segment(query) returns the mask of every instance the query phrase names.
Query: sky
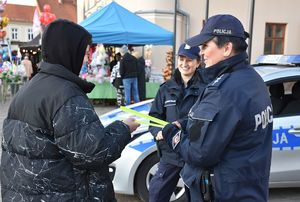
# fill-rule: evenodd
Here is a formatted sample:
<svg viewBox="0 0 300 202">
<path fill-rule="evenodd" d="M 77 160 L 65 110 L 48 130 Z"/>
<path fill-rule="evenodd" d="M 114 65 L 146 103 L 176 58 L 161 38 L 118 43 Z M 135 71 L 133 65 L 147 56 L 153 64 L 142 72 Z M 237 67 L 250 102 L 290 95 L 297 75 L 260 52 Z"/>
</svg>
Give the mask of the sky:
<svg viewBox="0 0 300 202">
<path fill-rule="evenodd" d="M 11 4 L 15 4 L 26 5 L 36 6 L 36 0 L 7 0 L 7 3 Z M 3 1 L 5 0 L 1 0 Z"/>
</svg>

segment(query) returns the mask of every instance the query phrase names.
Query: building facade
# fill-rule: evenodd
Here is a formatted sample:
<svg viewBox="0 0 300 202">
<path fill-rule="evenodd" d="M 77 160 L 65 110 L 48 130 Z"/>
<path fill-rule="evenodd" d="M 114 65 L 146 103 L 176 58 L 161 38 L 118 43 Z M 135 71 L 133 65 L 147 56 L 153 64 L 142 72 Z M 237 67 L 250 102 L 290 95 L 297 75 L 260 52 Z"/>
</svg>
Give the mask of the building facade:
<svg viewBox="0 0 300 202">
<path fill-rule="evenodd" d="M 297 9 L 300 5 L 300 1 L 296 0 L 287 0 L 289 1 L 279 0 L 275 1 L 269 0 L 222 0 L 151 0 L 114 0 L 119 4 L 127 9 L 152 22 L 170 31 L 174 32 L 174 18 L 175 4 L 177 1 L 176 34 L 176 49 L 187 38 L 199 33 L 202 28 L 206 18 L 216 14 L 231 14 L 240 19 L 244 26 L 246 31 L 250 32 L 251 38 L 248 40 L 249 48 L 250 63 L 255 63 L 256 58 L 260 55 L 265 54 L 300 54 L 300 38 L 298 37 L 300 33 L 300 18 L 295 17 Z M 98 9 L 110 3 L 113 0 L 77 0 L 78 22 L 80 22 L 86 17 Z M 163 46 L 155 46 L 153 49 L 152 61 L 154 66 L 160 69 L 165 66 L 165 60 L 164 56 L 166 51 L 173 47 Z"/>
<path fill-rule="evenodd" d="M 21 5 L 11 4 L 7 4 L 4 11 L 1 15 L 1 16 L 5 16 L 9 18 L 9 23 L 7 27 L 6 26 L 6 31 L 7 33 L 5 37 L 11 44 L 11 50 L 13 51 L 17 51 L 20 45 L 24 44 L 29 41 L 33 40 L 32 21 L 35 8 L 34 6 Z"/>
<path fill-rule="evenodd" d="M 39 12 L 43 12 L 43 6 L 46 4 L 50 5 L 51 9 L 51 12 L 55 14 L 57 18 L 61 18 L 70 20 L 77 23 L 77 8 L 75 0 L 36 0 L 35 4 L 31 5 L 7 4 L 3 13 L 1 13 L 1 16 L 7 16 L 10 20 L 8 25 L 6 28 L 7 33 L 5 39 L 10 42 L 12 51 L 17 51 L 19 48 L 21 46 L 32 40 L 34 36 L 33 29 L 33 19 L 34 13 L 36 8 L 38 8 Z"/>
</svg>

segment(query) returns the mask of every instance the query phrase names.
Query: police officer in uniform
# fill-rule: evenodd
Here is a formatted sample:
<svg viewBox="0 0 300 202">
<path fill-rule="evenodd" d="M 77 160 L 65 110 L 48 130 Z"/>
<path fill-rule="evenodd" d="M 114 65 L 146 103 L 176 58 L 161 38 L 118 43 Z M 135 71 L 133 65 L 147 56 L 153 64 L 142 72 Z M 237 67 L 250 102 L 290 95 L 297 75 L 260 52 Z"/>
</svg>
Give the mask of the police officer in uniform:
<svg viewBox="0 0 300 202">
<path fill-rule="evenodd" d="M 268 184 L 271 160 L 272 142 L 272 123 L 273 119 L 271 102 L 265 85 L 262 79 L 247 62 L 247 56 L 246 51 L 247 45 L 245 41 L 249 34 L 245 32 L 242 23 L 232 15 L 216 15 L 209 18 L 199 35 L 190 38 L 187 42 L 190 46 L 201 46 L 201 54 L 206 65 L 204 71 L 209 70 L 215 78 L 206 88 L 188 114 L 187 135 L 174 124 L 168 124 L 163 130 L 163 136 L 170 147 L 181 155 L 185 162 L 181 175 L 185 183 L 189 187 L 192 201 L 219 201 L 226 202 L 251 201 L 260 202 L 268 200 Z"/>
<path fill-rule="evenodd" d="M 175 122 L 184 131 L 187 121 L 187 116 L 190 109 L 196 101 L 199 95 L 204 89 L 205 85 L 201 80 L 196 70 L 199 66 L 200 62 L 200 51 L 199 47 L 195 47 L 191 48 L 185 44 L 183 44 L 179 47 L 177 61 L 178 67 L 175 71 L 171 79 L 162 84 L 152 105 L 149 115 L 170 122 Z M 150 127 L 150 131 L 157 142 L 158 151 L 160 159 L 158 170 L 150 182 L 149 193 L 149 202 L 164 202 L 169 201 L 172 194 L 177 184 L 180 177 L 179 174 L 184 164 L 183 160 L 168 146 L 162 138 L 162 128 L 156 127 Z"/>
</svg>

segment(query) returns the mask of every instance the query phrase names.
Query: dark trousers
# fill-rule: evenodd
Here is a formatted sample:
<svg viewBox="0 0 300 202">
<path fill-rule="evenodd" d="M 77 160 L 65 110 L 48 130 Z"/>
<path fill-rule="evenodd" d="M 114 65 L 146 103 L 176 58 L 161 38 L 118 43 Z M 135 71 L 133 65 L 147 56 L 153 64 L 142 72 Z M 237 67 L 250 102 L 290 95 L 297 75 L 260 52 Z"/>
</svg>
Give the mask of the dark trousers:
<svg viewBox="0 0 300 202">
<path fill-rule="evenodd" d="M 117 87 L 116 89 L 117 103 L 119 107 L 121 106 L 125 106 L 124 90 L 124 87 L 120 85 L 118 89 Z"/>
<path fill-rule="evenodd" d="M 149 202 L 165 202 L 170 201 L 170 198 L 177 184 L 180 177 L 180 175 L 179 174 L 182 168 L 165 162 L 160 161 L 158 165 L 158 169 L 156 173 L 152 179 L 151 179 L 149 187 Z"/>
<path fill-rule="evenodd" d="M 196 180 L 193 185 L 190 188 L 189 186 L 188 193 L 188 201 L 191 202 L 203 202 L 203 198 L 200 188 L 200 182 L 199 184 Z"/>
</svg>

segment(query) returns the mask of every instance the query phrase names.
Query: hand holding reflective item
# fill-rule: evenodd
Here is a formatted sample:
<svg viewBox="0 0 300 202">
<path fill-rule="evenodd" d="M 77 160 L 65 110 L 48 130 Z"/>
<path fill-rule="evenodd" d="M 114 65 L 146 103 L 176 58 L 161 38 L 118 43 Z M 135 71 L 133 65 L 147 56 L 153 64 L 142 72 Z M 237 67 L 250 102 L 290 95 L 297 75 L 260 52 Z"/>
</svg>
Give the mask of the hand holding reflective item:
<svg viewBox="0 0 300 202">
<path fill-rule="evenodd" d="M 163 140 L 163 138 L 162 131 L 159 131 L 156 136 L 156 138 L 155 136 L 156 141 Z"/>
<path fill-rule="evenodd" d="M 168 124 L 163 128 L 162 133 L 164 139 L 170 147 L 174 149 L 180 141 L 180 132 L 181 132 L 179 128 L 174 124 Z"/>
<path fill-rule="evenodd" d="M 162 125 L 160 126 L 158 127 L 164 126 L 168 124 L 168 122 L 161 120 L 155 117 L 150 116 L 146 114 L 141 113 L 137 111 L 131 109 L 123 106 L 122 106 L 119 108 L 125 112 L 129 113 L 135 116 L 143 118 L 148 119 L 156 124 Z M 151 125 L 153 124 L 149 124 L 147 125 Z"/>
<path fill-rule="evenodd" d="M 180 130 L 182 128 L 180 122 L 176 121 L 172 122 L 172 124 L 175 124 Z"/>
<path fill-rule="evenodd" d="M 137 120 L 131 117 L 129 118 L 127 118 L 123 120 L 123 124 L 124 123 L 129 127 L 130 133 L 131 133 L 137 129 L 140 125 L 140 124 L 135 121 Z"/>
<path fill-rule="evenodd" d="M 181 119 L 180 119 L 175 122 L 178 122 L 180 126 L 179 128 L 184 131 L 186 130 L 187 122 L 188 122 L 188 118 L 186 117 Z"/>
</svg>

